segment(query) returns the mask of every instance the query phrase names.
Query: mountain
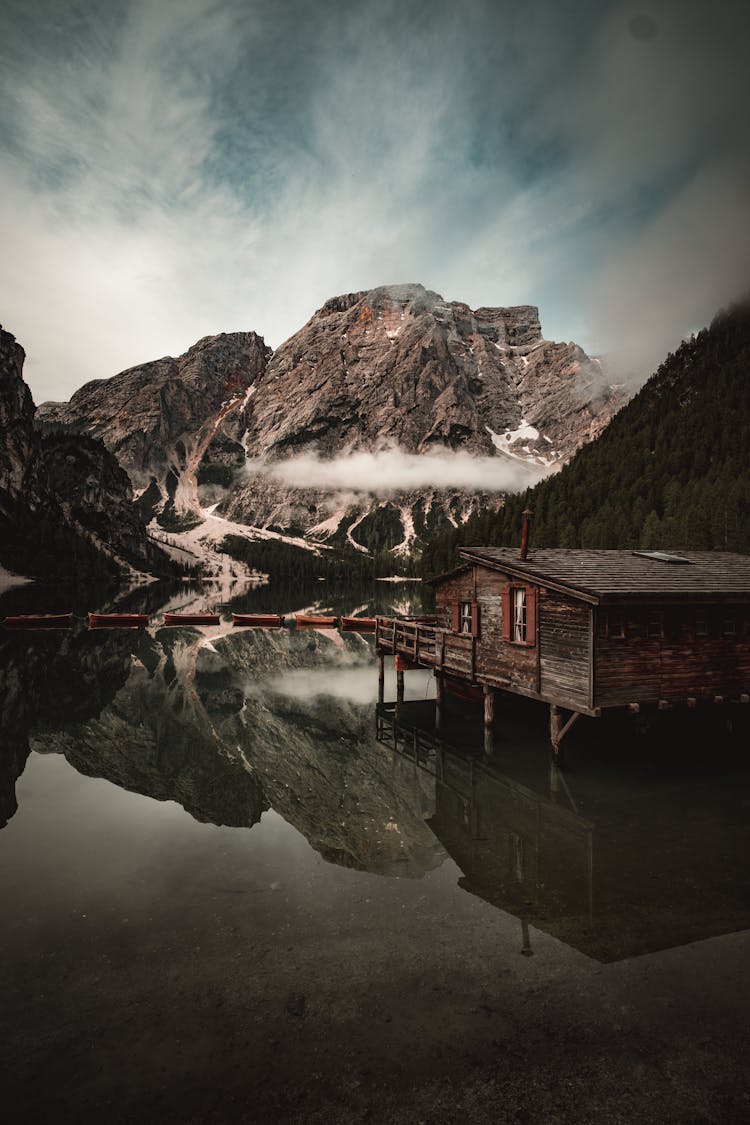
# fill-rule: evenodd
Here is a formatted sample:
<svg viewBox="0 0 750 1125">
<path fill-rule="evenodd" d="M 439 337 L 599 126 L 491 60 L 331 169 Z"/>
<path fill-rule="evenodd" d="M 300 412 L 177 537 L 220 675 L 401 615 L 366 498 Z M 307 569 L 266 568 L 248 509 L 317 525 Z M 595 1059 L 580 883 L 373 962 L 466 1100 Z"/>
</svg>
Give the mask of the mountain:
<svg viewBox="0 0 750 1125">
<path fill-rule="evenodd" d="M 173 564 L 149 538 L 143 520 L 134 506 L 130 478 L 101 443 L 86 436 L 39 435 L 34 422 L 35 406 L 23 376 L 24 352 L 13 336 L 0 328 L 0 562 L 29 576 L 65 578 L 101 571 L 116 576 L 173 572 Z"/>
<path fill-rule="evenodd" d="M 39 408 L 38 419 L 46 428 L 71 430 L 99 438 L 117 458 L 138 491 L 143 492 L 153 481 L 158 486 L 160 502 L 171 513 L 198 512 L 197 478 L 199 468 L 241 466 L 245 457 L 242 441 L 247 394 L 271 357 L 271 351 L 253 331 L 202 338 L 178 359 L 167 357 L 129 369 L 112 378 L 93 381 L 80 388 L 67 403 L 45 403 Z"/>
<path fill-rule="evenodd" d="M 472 518 L 459 530 L 437 539 L 425 552 L 421 563 L 425 574 L 449 569 L 461 544 L 511 545 L 518 541 L 523 508 L 534 510 L 533 543 L 540 547 L 713 549 L 750 552 L 750 300 L 717 315 L 710 326 L 679 346 L 594 443 L 581 450 L 559 474 L 510 499 L 501 514 L 487 510 Z"/>
<path fill-rule="evenodd" d="M 419 454 L 433 448 L 466 449 L 474 454 L 523 453 L 545 465 L 567 459 L 582 442 L 595 436 L 609 416 L 604 395 L 589 392 L 602 381 L 599 369 L 575 344 L 553 344 L 543 339 L 536 307 L 470 309 L 465 303 L 449 302 L 419 285 L 400 285 L 330 299 L 303 328 L 277 350 L 261 379 L 249 422 L 247 445 L 250 454 L 272 460 L 305 452 L 328 458 L 360 449 L 374 450 L 394 447 Z M 539 431 L 537 435 L 517 433 L 523 425 Z"/>
<path fill-rule="evenodd" d="M 84 386 L 66 403 L 43 403 L 37 418 L 45 428 L 75 430 L 101 438 L 132 478 L 143 511 L 167 531 L 182 531 L 204 522 L 203 538 L 217 540 L 227 533 L 288 537 L 364 551 L 404 554 L 439 531 L 463 522 L 480 503 L 501 503 L 501 493 L 482 486 L 488 465 L 496 466 L 505 487 L 522 487 L 567 461 L 577 448 L 597 436 L 626 396 L 608 385 L 600 363 L 574 344 L 545 341 L 535 306 L 472 309 L 415 285 L 399 285 L 332 298 L 274 354 L 254 332 L 207 337 L 178 359 L 166 358 Z M 411 486 L 399 471 L 399 457 L 459 453 L 482 458 L 468 486 Z M 368 479 L 351 479 L 351 455 L 368 454 L 375 459 Z M 311 470 L 322 461 L 330 468 L 324 482 Z"/>
</svg>

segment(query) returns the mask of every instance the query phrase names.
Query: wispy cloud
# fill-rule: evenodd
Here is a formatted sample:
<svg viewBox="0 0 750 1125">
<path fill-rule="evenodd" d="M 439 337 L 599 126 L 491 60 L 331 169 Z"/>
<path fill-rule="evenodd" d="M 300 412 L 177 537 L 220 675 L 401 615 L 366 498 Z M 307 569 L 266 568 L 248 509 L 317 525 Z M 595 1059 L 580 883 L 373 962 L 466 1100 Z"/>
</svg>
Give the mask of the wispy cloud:
<svg viewBox="0 0 750 1125">
<path fill-rule="evenodd" d="M 460 489 L 491 492 L 513 492 L 531 486 L 549 471 L 534 465 L 528 465 L 503 456 L 479 457 L 463 452 L 440 448 L 421 455 L 409 454 L 394 449 L 374 453 L 360 452 L 327 461 L 307 454 L 274 464 L 247 462 L 247 473 L 267 475 L 289 486 L 385 496 L 417 489 Z"/>
<path fill-rule="evenodd" d="M 0 19 L 1 240 L 5 267 L 0 285 L 0 317 L 30 353 L 29 377 L 37 399 L 67 397 L 81 382 L 166 353 L 178 354 L 203 334 L 253 328 L 278 346 L 331 294 L 412 280 L 471 304 L 539 303 L 547 336 L 580 341 L 589 351 L 616 350 L 644 375 L 679 338 L 733 296 L 747 275 L 750 177 L 738 116 L 750 93 L 744 58 L 749 9 L 732 0 L 711 7 L 697 0 L 545 2 L 397 3 L 272 3 L 268 0 L 74 0 L 62 7 L 54 0 L 6 0 Z"/>
</svg>

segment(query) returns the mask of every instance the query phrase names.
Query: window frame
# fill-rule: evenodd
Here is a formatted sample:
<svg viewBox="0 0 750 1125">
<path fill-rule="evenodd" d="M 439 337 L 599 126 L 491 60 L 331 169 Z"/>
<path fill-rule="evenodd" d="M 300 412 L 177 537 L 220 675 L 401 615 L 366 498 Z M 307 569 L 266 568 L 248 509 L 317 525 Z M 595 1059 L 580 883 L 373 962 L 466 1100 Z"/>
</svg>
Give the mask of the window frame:
<svg viewBox="0 0 750 1125">
<path fill-rule="evenodd" d="M 536 647 L 537 621 L 537 605 L 538 587 L 517 581 L 511 582 L 502 590 L 501 609 L 502 639 L 507 643 L 523 647 L 532 648 Z M 517 637 L 516 633 L 518 626 L 518 609 L 517 598 L 519 594 L 523 596 L 523 637 Z"/>
<path fill-rule="evenodd" d="M 469 600 L 460 600 L 458 604 L 458 622 L 459 626 L 458 631 L 460 635 L 474 635 L 473 622 L 475 603 Z"/>
<path fill-rule="evenodd" d="M 608 640 L 627 640 L 626 625 L 626 619 L 624 611 L 620 610 L 606 610 L 605 635 Z M 616 631 L 612 624 L 616 622 L 619 627 L 619 631 Z"/>
<path fill-rule="evenodd" d="M 450 603 L 451 618 L 450 627 L 453 634 L 460 636 L 478 638 L 480 634 L 481 623 L 480 608 L 478 601 L 468 598 L 457 598 Z M 463 627 L 466 624 L 470 625 L 468 629 Z"/>
<path fill-rule="evenodd" d="M 513 634 L 512 639 L 513 643 L 526 645 L 528 641 L 528 593 L 526 587 L 516 586 L 511 588 L 511 596 L 512 618 L 511 625 Z"/>
</svg>

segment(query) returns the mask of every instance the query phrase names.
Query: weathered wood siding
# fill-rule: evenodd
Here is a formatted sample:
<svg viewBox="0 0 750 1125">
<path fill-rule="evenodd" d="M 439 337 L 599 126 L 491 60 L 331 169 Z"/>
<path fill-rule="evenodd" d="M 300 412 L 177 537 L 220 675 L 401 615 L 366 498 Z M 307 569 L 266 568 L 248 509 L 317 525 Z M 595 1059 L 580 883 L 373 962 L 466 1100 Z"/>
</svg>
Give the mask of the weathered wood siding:
<svg viewBox="0 0 750 1125">
<path fill-rule="evenodd" d="M 548 590 L 541 589 L 539 595 L 540 694 L 552 701 L 590 706 L 590 680 L 592 609 L 588 605 Z"/>
<path fill-rule="evenodd" d="M 441 582 L 435 589 L 436 612 L 439 619 L 438 624 L 444 628 L 451 629 L 452 611 L 452 606 L 458 602 L 474 600 L 474 567 L 460 574 L 455 575 Z"/>
<path fill-rule="evenodd" d="M 436 587 L 436 606 L 440 625 L 451 631 L 453 604 L 464 601 L 476 601 L 479 606 L 478 630 L 475 639 L 466 634 L 454 635 L 446 638 L 445 669 L 484 682 L 519 689 L 525 693 L 536 694 L 538 689 L 538 654 L 536 645 L 527 646 L 504 641 L 502 637 L 502 592 L 511 582 L 510 576 L 480 567 L 476 567 L 446 579 Z"/>
<path fill-rule="evenodd" d="M 527 646 L 502 640 L 502 593 L 511 582 L 510 575 L 477 567 L 477 597 L 480 607 L 480 630 L 476 658 L 477 674 L 482 680 L 508 686 L 526 693 L 536 694 L 538 687 L 538 652 L 536 644 Z"/>
<path fill-rule="evenodd" d="M 632 703 L 652 703 L 662 700 L 682 703 L 688 698 L 704 699 L 750 692 L 750 618 L 746 607 L 719 606 L 696 610 L 693 605 L 664 609 L 664 635 L 660 638 L 647 636 L 647 624 L 654 608 L 631 606 L 622 608 L 625 624 L 625 637 L 607 638 L 607 611 L 598 608 L 595 650 L 595 705 L 605 707 Z M 695 615 L 705 616 L 709 631 L 707 636 L 696 635 Z M 723 635 L 723 621 L 730 616 L 735 622 L 736 636 Z"/>
</svg>

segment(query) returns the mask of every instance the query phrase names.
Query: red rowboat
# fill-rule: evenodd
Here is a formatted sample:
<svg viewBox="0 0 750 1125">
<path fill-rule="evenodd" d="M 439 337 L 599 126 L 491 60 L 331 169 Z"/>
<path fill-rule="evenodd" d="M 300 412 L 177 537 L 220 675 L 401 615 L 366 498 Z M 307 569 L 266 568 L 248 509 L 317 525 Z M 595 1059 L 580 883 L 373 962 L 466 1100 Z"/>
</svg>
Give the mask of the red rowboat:
<svg viewBox="0 0 750 1125">
<path fill-rule="evenodd" d="M 216 625 L 220 624 L 220 618 L 218 614 L 204 613 L 185 614 L 173 613 L 164 613 L 164 622 L 165 626 L 185 625 Z"/>
<path fill-rule="evenodd" d="M 296 617 L 296 626 L 319 628 L 335 628 L 337 623 L 337 618 L 334 616 L 316 615 L 298 614 Z"/>
<path fill-rule="evenodd" d="M 5 628 L 12 629 L 69 628 L 73 621 L 73 613 L 64 614 L 20 615 L 6 617 L 3 622 Z"/>
<path fill-rule="evenodd" d="M 376 627 L 376 618 L 372 617 L 341 617 L 341 627 L 342 631 L 352 631 L 367 632 L 374 631 Z"/>
<path fill-rule="evenodd" d="M 232 613 L 233 625 L 237 626 L 263 628 L 281 628 L 284 624 L 284 618 L 278 614 L 250 614 Z"/>
<path fill-rule="evenodd" d="M 148 614 L 102 614 L 88 613 L 89 628 L 108 628 L 113 627 L 132 628 L 145 627 L 148 623 Z"/>
</svg>

